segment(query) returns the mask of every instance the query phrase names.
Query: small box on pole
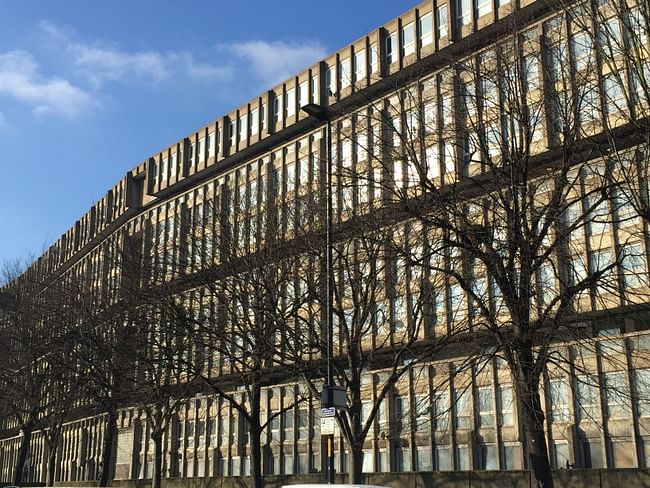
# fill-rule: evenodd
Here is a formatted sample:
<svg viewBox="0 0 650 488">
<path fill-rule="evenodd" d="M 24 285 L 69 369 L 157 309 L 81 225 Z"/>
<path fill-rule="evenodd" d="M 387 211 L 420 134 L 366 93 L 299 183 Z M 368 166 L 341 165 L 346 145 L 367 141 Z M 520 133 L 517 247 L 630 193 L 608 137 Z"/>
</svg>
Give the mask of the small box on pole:
<svg viewBox="0 0 650 488">
<path fill-rule="evenodd" d="M 345 388 L 325 385 L 322 391 L 321 403 L 321 407 L 326 408 L 332 407 L 337 408 L 347 408 L 347 397 Z"/>
</svg>

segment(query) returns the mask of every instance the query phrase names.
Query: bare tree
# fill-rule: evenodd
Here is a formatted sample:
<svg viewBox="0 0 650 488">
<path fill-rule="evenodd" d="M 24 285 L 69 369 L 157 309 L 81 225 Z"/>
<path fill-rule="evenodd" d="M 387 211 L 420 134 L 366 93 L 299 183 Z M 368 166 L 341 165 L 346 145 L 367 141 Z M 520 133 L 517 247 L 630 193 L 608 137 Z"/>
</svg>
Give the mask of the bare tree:
<svg viewBox="0 0 650 488">
<path fill-rule="evenodd" d="M 304 253 L 316 237 L 311 229 L 301 227 L 297 222 L 297 210 L 282 201 L 280 185 L 288 186 L 296 182 L 280 168 L 279 173 L 272 173 L 266 185 L 257 171 L 243 179 L 238 186 L 224 185 L 211 194 L 203 195 L 181 211 L 180 225 L 184 234 L 177 253 L 167 258 L 165 268 L 179 270 L 177 277 L 171 276 L 159 290 L 166 289 L 169 293 L 152 292 L 149 301 L 167 315 L 175 337 L 185 345 L 184 353 L 177 358 L 177 364 L 188 378 L 197 378 L 202 390 L 215 393 L 230 404 L 245 422 L 250 438 L 249 452 L 254 486 L 262 487 L 262 432 L 276 417 L 296 405 L 286 405 L 279 411 L 263 417 L 261 392 L 268 386 L 295 381 L 303 354 L 309 354 L 310 325 L 317 291 L 313 264 Z M 266 206 L 267 199 L 274 199 L 278 205 Z M 299 402 L 307 397 L 299 396 Z"/>
<path fill-rule="evenodd" d="M 543 49 L 534 31 L 515 30 L 493 48 L 467 60 L 453 60 L 447 68 L 431 76 L 408 80 L 410 85 L 363 109 L 366 128 L 342 136 L 372 161 L 368 164 L 342 168 L 359 194 L 379 185 L 382 213 L 395 221 L 410 220 L 427 239 L 420 260 L 437 293 L 436 319 L 442 334 L 452 334 L 462 322 L 467 343 L 476 345 L 467 352 L 483 359 L 497 355 L 507 361 L 514 383 L 529 464 L 540 486 L 553 486 L 545 430 L 545 413 L 539 389 L 547 365 L 560 359 L 553 349 L 558 342 L 585 337 L 584 323 L 594 311 L 619 307 L 622 294 L 620 271 L 624 265 L 627 242 L 610 245 L 612 214 L 609 206 L 620 185 L 601 158 L 592 141 L 581 130 L 579 108 L 586 94 L 573 87 L 567 49 L 560 41 L 564 27 L 561 20 L 550 22 Z"/>
<path fill-rule="evenodd" d="M 65 339 L 65 331 L 49 321 L 57 312 L 50 304 L 46 293 L 42 292 L 40 284 L 34 280 L 33 274 L 18 262 L 4 263 L 2 271 L 2 290 L 5 301 L 3 312 L 0 316 L 1 336 L 0 344 L 3 363 L 0 369 L 0 383 L 3 393 L 2 403 L 8 419 L 21 431 L 21 443 L 14 468 L 13 483 L 20 486 L 29 474 L 25 472 L 33 431 L 40 426 L 47 426 L 49 422 L 56 425 L 51 431 L 53 438 L 57 434 L 58 428 L 68 412 L 67 408 L 74 395 L 70 377 L 61 366 L 70 345 Z M 51 448 L 52 457 L 56 457 L 56 448 Z M 50 469 L 54 460 L 48 464 Z"/>
</svg>

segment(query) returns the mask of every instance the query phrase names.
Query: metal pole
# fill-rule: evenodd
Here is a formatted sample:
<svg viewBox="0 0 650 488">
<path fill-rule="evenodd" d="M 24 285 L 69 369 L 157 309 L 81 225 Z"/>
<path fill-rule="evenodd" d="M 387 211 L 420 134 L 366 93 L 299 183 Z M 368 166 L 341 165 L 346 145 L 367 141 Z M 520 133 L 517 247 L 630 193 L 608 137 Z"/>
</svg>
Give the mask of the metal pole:
<svg viewBox="0 0 650 488">
<path fill-rule="evenodd" d="M 327 304 L 326 310 L 327 320 L 327 385 L 329 389 L 333 384 L 333 371 L 332 367 L 333 345 L 333 295 L 332 240 L 331 236 L 333 216 L 332 215 L 333 206 L 332 197 L 332 131 L 330 114 L 328 112 L 326 116 L 327 125 L 326 129 L 327 157 L 327 172 L 326 195 L 327 199 L 326 222 L 326 242 Z M 328 483 L 335 483 L 335 471 L 333 450 L 334 444 L 334 434 L 328 435 L 328 464 L 327 468 L 328 476 Z"/>
</svg>

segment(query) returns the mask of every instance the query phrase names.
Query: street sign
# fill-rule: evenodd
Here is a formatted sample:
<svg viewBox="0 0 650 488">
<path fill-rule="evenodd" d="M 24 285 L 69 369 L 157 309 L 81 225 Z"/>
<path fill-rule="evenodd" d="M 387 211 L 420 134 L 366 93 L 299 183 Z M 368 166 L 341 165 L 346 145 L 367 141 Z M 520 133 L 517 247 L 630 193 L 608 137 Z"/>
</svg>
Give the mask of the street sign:
<svg viewBox="0 0 650 488">
<path fill-rule="evenodd" d="M 321 408 L 321 418 L 331 417 L 335 417 L 336 413 L 336 408 L 334 407 L 325 407 Z"/>
<path fill-rule="evenodd" d="M 321 417 L 321 421 L 320 434 L 323 435 L 334 435 L 335 429 L 336 421 L 334 417 Z"/>
</svg>

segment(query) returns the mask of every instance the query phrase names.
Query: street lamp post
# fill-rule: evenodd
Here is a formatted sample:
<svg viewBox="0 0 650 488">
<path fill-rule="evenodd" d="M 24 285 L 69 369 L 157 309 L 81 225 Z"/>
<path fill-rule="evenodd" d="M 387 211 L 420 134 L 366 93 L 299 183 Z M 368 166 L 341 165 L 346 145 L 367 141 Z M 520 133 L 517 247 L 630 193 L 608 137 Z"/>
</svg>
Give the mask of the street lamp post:
<svg viewBox="0 0 650 488">
<path fill-rule="evenodd" d="M 332 260 L 332 196 L 332 138 L 331 115 L 327 108 L 317 104 L 310 103 L 302 107 L 303 111 L 318 121 L 326 123 L 326 145 L 327 149 L 326 170 L 326 237 L 325 241 L 326 251 L 326 329 L 326 343 L 327 381 L 322 394 L 322 407 L 328 408 L 337 406 L 334 400 L 332 357 L 333 353 L 333 283 Z M 329 483 L 335 483 L 335 472 L 333 451 L 334 443 L 334 433 L 327 435 L 327 478 Z"/>
</svg>

